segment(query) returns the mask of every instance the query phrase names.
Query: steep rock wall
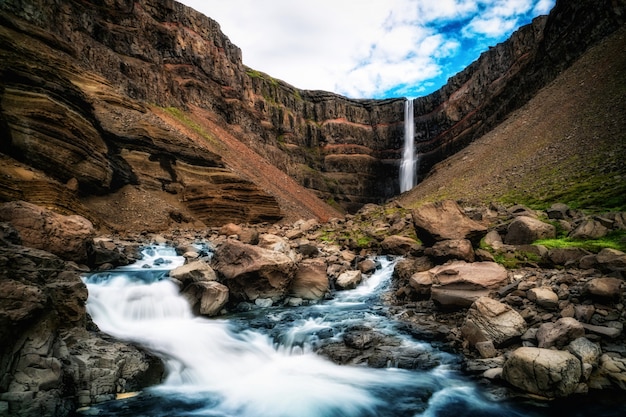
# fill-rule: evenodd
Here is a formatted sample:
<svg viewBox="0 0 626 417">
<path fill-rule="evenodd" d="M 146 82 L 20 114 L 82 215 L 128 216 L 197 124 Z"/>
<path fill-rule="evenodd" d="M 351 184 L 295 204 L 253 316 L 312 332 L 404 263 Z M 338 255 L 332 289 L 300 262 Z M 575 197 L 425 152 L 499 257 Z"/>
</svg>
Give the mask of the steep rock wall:
<svg viewBox="0 0 626 417">
<path fill-rule="evenodd" d="M 185 109 L 193 105 L 209 111 L 224 128 L 324 200 L 333 201 L 351 212 L 367 202 L 380 202 L 399 193 L 398 172 L 403 133 L 403 99 L 377 100 L 352 100 L 332 93 L 301 90 L 242 64 L 241 51 L 228 40 L 215 21 L 171 0 L 111 0 L 103 2 L 73 1 L 54 2 L 7 0 L 2 3 L 2 24 L 10 30 L 30 36 L 73 64 L 72 75 L 86 70 L 103 78 L 97 82 L 112 87 L 94 101 L 92 83 L 71 82 L 75 88 L 72 124 L 81 125 L 95 118 L 93 124 L 102 141 L 95 139 L 87 151 L 72 151 L 86 161 L 78 178 L 84 189 L 101 193 L 121 184 L 131 183 L 137 174 L 120 155 L 119 149 L 141 150 L 158 159 L 167 154 L 203 165 L 223 167 L 217 155 L 206 156 L 199 147 L 169 133 L 152 120 L 146 103 Z M 560 70 L 570 65 L 585 49 L 623 24 L 626 7 L 623 0 L 585 0 L 576 2 L 558 1 L 549 17 L 541 17 L 516 32 L 509 40 L 493 47 L 434 94 L 415 100 L 416 149 L 421 155 L 421 176 L 426 175 L 431 167 L 495 126 L 556 76 Z M 4 87 L 3 114 L 16 144 L 21 140 L 18 120 L 30 120 L 24 124 L 32 126 L 33 115 L 20 113 L 12 103 L 35 98 L 54 111 L 54 100 L 31 96 L 37 88 L 49 91 L 49 85 L 40 86 L 36 68 L 23 64 L 23 70 Z M 24 155 L 41 169 L 50 169 L 50 162 L 39 155 Z M 25 78 L 29 93 L 15 91 Z M 72 137 L 57 127 L 52 136 Z M 59 179 L 66 180 L 70 175 L 60 170 Z M 17 54 L 21 46 L 14 43 L 10 49 Z M 55 80 L 52 71 L 42 78 Z"/>
</svg>

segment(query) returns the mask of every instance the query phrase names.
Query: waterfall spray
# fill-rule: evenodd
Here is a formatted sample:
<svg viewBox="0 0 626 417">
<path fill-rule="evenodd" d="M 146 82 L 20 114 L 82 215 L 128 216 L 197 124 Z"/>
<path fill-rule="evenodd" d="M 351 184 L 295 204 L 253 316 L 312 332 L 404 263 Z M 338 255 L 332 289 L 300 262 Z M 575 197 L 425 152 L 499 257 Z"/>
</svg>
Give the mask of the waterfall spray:
<svg viewBox="0 0 626 417">
<path fill-rule="evenodd" d="M 404 144 L 403 155 L 400 167 L 400 191 L 403 192 L 407 191 L 413 188 L 416 184 L 417 158 L 415 154 L 414 143 L 414 123 L 413 102 L 412 98 L 405 101 L 404 116 Z"/>
</svg>

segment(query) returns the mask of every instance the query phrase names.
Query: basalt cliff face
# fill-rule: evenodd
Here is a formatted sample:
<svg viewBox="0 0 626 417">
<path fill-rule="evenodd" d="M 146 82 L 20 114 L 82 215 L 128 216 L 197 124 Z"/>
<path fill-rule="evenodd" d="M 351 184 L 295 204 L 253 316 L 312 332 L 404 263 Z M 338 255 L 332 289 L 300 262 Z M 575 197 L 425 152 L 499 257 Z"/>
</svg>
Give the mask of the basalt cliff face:
<svg viewBox="0 0 626 417">
<path fill-rule="evenodd" d="M 403 134 L 403 99 L 354 100 L 326 92 L 301 90 L 243 65 L 241 51 L 226 38 L 216 22 L 174 1 L 158 0 L 92 2 L 71 0 L 57 2 L 6 0 L 0 5 L 0 133 L 0 151 L 4 156 L 1 199 L 21 199 L 53 207 L 62 212 L 83 214 L 100 226 L 127 227 L 124 218 L 153 217 L 135 226 L 158 229 L 181 223 L 222 224 L 229 221 L 250 222 L 275 221 L 290 214 L 326 219 L 337 214 L 325 201 L 352 212 L 365 203 L 383 201 L 399 193 L 398 170 Z M 626 7 L 624 0 L 558 2 L 550 16 L 539 18 L 487 52 L 437 92 L 415 101 L 416 147 L 422 157 L 421 172 L 424 176 L 431 166 L 495 126 L 577 58 L 585 49 L 623 24 Z M 116 212 L 105 209 L 113 200 L 117 206 Z"/>
</svg>

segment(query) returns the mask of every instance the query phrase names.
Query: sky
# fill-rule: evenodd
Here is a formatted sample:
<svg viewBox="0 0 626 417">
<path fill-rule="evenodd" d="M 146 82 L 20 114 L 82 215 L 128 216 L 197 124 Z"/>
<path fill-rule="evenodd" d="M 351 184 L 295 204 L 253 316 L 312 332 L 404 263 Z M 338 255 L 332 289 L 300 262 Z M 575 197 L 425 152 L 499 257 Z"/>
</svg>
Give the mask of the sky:
<svg viewBox="0 0 626 417">
<path fill-rule="evenodd" d="M 506 39 L 521 26 L 531 22 L 534 17 L 549 13 L 556 0 L 263 0 L 178 0 L 218 22 L 224 34 L 241 49 L 244 64 L 302 89 L 331 91 L 351 98 L 419 97 L 431 93 L 445 84 L 448 78 L 462 70 L 479 57 L 482 52 Z"/>
</svg>

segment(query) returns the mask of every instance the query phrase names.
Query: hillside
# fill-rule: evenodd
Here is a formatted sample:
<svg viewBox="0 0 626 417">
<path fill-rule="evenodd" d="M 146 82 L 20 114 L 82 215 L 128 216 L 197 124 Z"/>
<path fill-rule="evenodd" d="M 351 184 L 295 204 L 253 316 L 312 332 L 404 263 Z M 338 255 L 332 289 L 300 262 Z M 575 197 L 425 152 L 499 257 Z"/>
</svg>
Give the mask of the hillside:
<svg viewBox="0 0 626 417">
<path fill-rule="evenodd" d="M 576 207 L 626 210 L 626 102 L 626 28 L 622 28 L 588 51 L 571 67 L 565 71 L 524 106 L 510 115 L 503 123 L 458 153 L 436 165 L 427 177 L 413 189 L 398 198 L 402 205 L 413 208 L 423 202 L 449 198 L 463 200 L 469 204 L 494 202 L 523 203 L 544 207 L 554 202 L 564 202 Z"/>
</svg>

